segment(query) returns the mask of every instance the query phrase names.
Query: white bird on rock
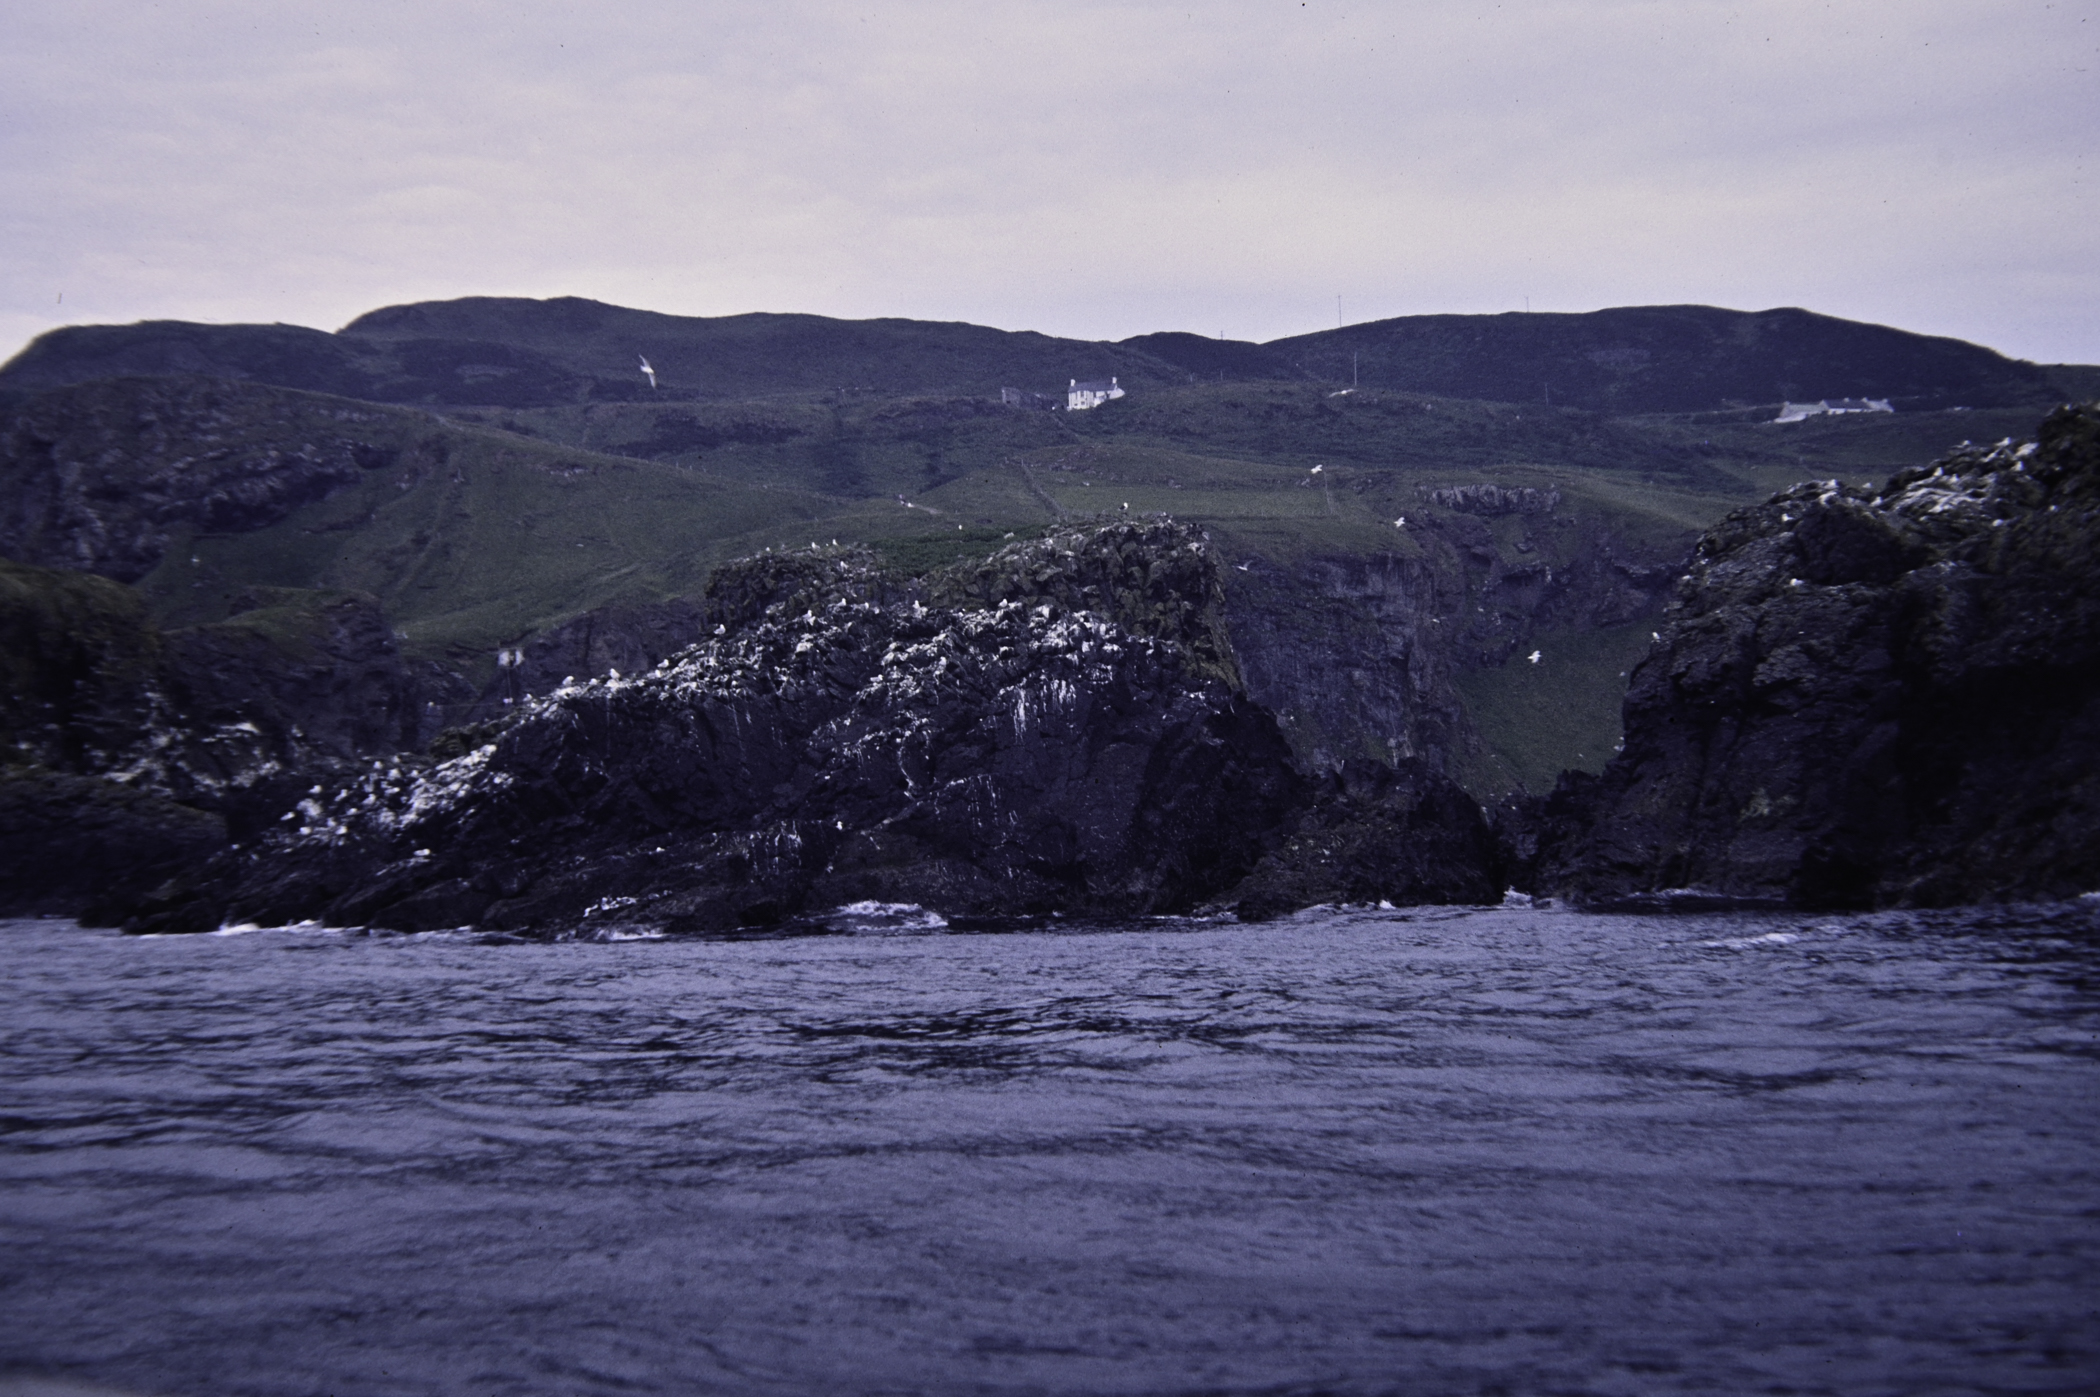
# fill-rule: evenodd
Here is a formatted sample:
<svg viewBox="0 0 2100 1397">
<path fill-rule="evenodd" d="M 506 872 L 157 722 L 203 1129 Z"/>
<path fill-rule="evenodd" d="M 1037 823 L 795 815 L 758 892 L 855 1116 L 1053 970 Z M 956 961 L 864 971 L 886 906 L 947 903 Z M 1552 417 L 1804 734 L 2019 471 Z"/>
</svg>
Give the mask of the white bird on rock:
<svg viewBox="0 0 2100 1397">
<path fill-rule="evenodd" d="M 640 370 L 647 378 L 653 390 L 658 390 L 656 372 L 645 356 L 638 356 Z"/>
<path fill-rule="evenodd" d="M 1529 662 L 1535 665 L 1541 661 L 1542 652 L 1536 649 L 1527 657 Z"/>
</svg>

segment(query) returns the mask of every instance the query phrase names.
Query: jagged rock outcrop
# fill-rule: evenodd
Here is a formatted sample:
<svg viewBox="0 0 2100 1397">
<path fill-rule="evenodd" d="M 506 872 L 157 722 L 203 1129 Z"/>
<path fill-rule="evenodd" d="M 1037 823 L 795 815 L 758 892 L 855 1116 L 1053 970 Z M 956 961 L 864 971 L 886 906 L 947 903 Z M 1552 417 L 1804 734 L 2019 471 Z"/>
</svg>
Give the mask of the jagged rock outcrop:
<svg viewBox="0 0 2100 1397">
<path fill-rule="evenodd" d="M 643 672 L 704 638 L 715 623 L 698 598 L 676 597 L 659 602 L 624 602 L 593 609 L 549 627 L 515 646 L 501 649 L 496 675 L 469 698 L 463 695 L 446 706 L 447 726 L 470 726 L 497 720 L 526 699 L 545 694 L 579 677 L 602 676 L 616 669 L 628 675 Z M 426 688 L 437 691 L 439 676 L 426 676 Z"/>
<path fill-rule="evenodd" d="M 222 851 L 228 843 L 226 820 L 215 812 L 176 802 L 152 791 L 114 781 L 39 768 L 0 768 L 0 916 L 67 915 L 95 924 L 109 924 L 146 892 Z"/>
<path fill-rule="evenodd" d="M 1932 466 L 1898 473 L 1880 490 L 1804 484 L 1731 516 L 1702 540 L 1658 644 L 1631 676 L 1624 751 L 1599 778 L 1565 779 L 1529 830 L 1538 886 L 1602 905 L 1679 889 L 1804 906 L 1926 905 L 2074 895 L 2100 888 L 2100 534 L 2100 405 L 2053 413 L 2030 445 L 1961 449 Z"/>
<path fill-rule="evenodd" d="M 394 752 L 413 740 L 417 715 L 415 683 L 374 600 L 361 594 L 256 589 L 238 614 L 222 623 L 164 631 L 153 625 L 137 592 L 94 575 L 37 568 L 0 560 L 0 847 L 0 913 L 57 912 L 98 917 L 273 818 L 315 778 L 363 755 Z"/>
<path fill-rule="evenodd" d="M 100 773 L 121 769 L 146 754 L 145 737 L 154 724 L 163 659 L 159 638 L 135 593 L 103 578 L 28 568 L 0 560 L 0 815 L 0 915 L 91 911 L 105 895 L 141 892 L 225 844 L 224 819 L 176 804 L 165 790 L 135 789 L 101 778 Z"/>
<path fill-rule="evenodd" d="M 1463 789 L 1416 759 L 1391 765 L 1357 758 L 1321 775 L 1296 823 L 1227 899 L 1242 920 L 1257 921 L 1319 904 L 1493 903 L 1503 897 L 1502 860 L 1485 814 Z"/>
<path fill-rule="evenodd" d="M 1305 792 L 1271 716 L 1247 698 L 1233 671 L 1216 571 L 1198 532 L 1166 522 L 1123 525 L 1011 547 L 982 566 L 907 585 L 886 577 L 855 549 L 763 556 L 719 570 L 708 590 L 709 638 L 644 674 L 597 677 L 516 706 L 511 718 L 455 740 L 460 754 L 434 764 L 377 761 L 353 780 L 318 784 L 276 831 L 140 907 L 134 929 L 205 929 L 229 918 L 274 922 L 308 918 L 396 927 L 554 928 L 614 920 L 689 930 L 731 931 L 855 901 L 915 902 L 953 916 L 1087 911 L 1125 916 L 1187 908 L 1234 887 L 1301 806 Z"/>
</svg>

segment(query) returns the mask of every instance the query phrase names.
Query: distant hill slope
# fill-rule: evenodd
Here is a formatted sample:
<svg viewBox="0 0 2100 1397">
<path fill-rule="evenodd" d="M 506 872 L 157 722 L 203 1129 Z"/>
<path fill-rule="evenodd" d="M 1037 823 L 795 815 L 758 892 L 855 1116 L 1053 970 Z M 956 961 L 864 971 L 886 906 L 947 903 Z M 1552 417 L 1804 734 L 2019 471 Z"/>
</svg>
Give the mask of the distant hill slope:
<svg viewBox="0 0 2100 1397">
<path fill-rule="evenodd" d="M 1615 308 L 1580 314 L 1429 315 L 1372 322 L 1275 341 L 1261 347 L 1307 375 L 1331 382 L 1507 402 L 1534 402 L 1620 413 L 1708 411 L 1730 406 L 1849 397 L 1889 399 L 1897 409 L 2042 405 L 2076 395 L 2075 386 L 2056 384 L 2050 370 L 1956 339 L 1929 336 L 1787 308 L 1753 312 L 1687 305 Z"/>
<path fill-rule="evenodd" d="M 62 328 L 40 337 L 0 371 L 0 390 L 23 394 L 119 375 L 207 375 L 391 403 L 525 408 L 589 402 L 740 398 L 792 392 L 956 392 L 995 397 L 1003 385 L 1054 392 L 1074 378 L 1118 377 L 1128 386 L 1186 381 L 1187 373 L 1134 348 L 963 324 L 890 319 L 847 321 L 816 316 L 759 314 L 712 318 L 665 315 L 574 298 L 539 300 L 479 297 L 385 308 L 360 317 L 335 334 L 285 325 L 204 325 L 172 321 Z M 645 355 L 658 374 L 653 390 L 637 367 Z"/>
<path fill-rule="evenodd" d="M 215 325 L 181 321 L 142 321 L 127 325 L 70 325 L 42 334 L 0 369 L 0 390 L 15 398 L 106 378 L 196 376 L 247 381 L 378 401 L 380 381 L 375 366 L 352 345 L 327 332 L 291 325 Z"/>
<path fill-rule="evenodd" d="M 1249 342 L 1215 339 L 1184 332 L 1160 332 L 1117 341 L 1121 347 L 1142 351 L 1184 371 L 1194 381 L 1255 381 L 1273 379 L 1303 379 L 1311 376 L 1295 364 L 1290 356 L 1263 345 Z"/>
<path fill-rule="evenodd" d="M 553 300 L 469 296 L 367 312 L 334 334 L 292 326 L 201 326 L 184 321 L 143 321 L 133 326 L 71 326 L 44 335 L 0 369 L 0 393 L 23 395 L 114 376 L 201 374 L 371 401 L 516 409 L 624 401 L 720 401 L 796 393 L 996 395 L 1003 386 L 1054 392 L 1072 378 L 1119 378 L 1127 390 L 1195 382 L 1289 380 L 1625 414 L 1691 412 L 1833 397 L 1889 398 L 1897 410 L 2033 407 L 2092 396 L 2100 368 L 2031 364 L 1964 342 L 1801 311 L 1727 311 L 1718 307 L 1629 307 L 1572 315 L 1411 315 L 1258 344 L 1173 332 L 1135 336 L 1112 344 L 917 319 L 828 319 L 822 315 L 659 315 L 567 296 Z M 644 354 L 658 374 L 654 390 L 637 368 Z"/>
<path fill-rule="evenodd" d="M 1629 307 L 1585 313 L 1411 316 L 1257 344 L 1168 331 L 1102 344 L 958 323 L 767 314 L 707 318 L 666 315 L 585 300 L 476 297 L 375 309 L 334 334 L 288 325 L 206 325 L 172 321 L 62 328 L 42 336 L 0 370 L 0 392 L 18 396 L 112 376 L 208 375 L 397 404 L 524 409 L 618 402 L 712 402 L 787 394 L 948 394 L 992 398 L 1003 385 L 1054 393 L 1072 379 L 1116 377 L 1130 390 L 1196 382 L 1312 381 L 1488 401 L 1551 404 L 1614 413 L 1688 412 L 1836 397 L 1889 398 L 1898 409 L 2032 407 L 2090 395 L 2100 368 L 2032 365 L 1968 343 L 1788 309 L 1747 312 L 1700 306 Z M 659 387 L 652 389 L 637 368 L 642 355 L 656 368 Z"/>
</svg>

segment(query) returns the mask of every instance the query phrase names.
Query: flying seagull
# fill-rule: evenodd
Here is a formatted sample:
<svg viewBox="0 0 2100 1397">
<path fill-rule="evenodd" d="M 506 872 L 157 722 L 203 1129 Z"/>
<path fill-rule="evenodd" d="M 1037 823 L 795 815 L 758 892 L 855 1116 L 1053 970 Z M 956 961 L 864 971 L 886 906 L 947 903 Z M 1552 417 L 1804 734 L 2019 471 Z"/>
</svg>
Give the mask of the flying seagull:
<svg viewBox="0 0 2100 1397">
<path fill-rule="evenodd" d="M 653 390 L 657 389 L 656 372 L 645 356 L 638 356 L 640 370 L 647 378 Z"/>
</svg>

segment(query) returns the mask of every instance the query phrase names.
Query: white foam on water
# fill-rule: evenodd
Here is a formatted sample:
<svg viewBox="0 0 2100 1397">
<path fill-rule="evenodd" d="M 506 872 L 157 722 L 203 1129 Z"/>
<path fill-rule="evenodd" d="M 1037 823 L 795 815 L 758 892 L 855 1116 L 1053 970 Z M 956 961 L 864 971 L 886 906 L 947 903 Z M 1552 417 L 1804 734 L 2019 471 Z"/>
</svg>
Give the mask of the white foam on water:
<svg viewBox="0 0 2100 1397">
<path fill-rule="evenodd" d="M 1741 950 L 1762 947 L 1777 947 L 1793 944 L 1803 939 L 1800 934 L 1787 932 L 1771 932 L 1760 935 L 1704 941 L 1696 943 L 1703 947 Z"/>
<path fill-rule="evenodd" d="M 596 931 L 589 939 L 599 942 L 657 941 L 669 939 L 668 933 L 659 927 L 644 925 L 614 925 Z"/>
<path fill-rule="evenodd" d="M 329 926 L 317 920 L 304 920 L 289 924 L 265 925 L 249 922 L 223 925 L 206 935 L 218 937 L 240 936 L 261 933 L 285 933 L 289 934 L 338 933 L 344 929 Z"/>
<path fill-rule="evenodd" d="M 827 919 L 836 921 L 838 928 L 856 935 L 907 935 L 947 930 L 950 924 L 941 915 L 917 904 L 859 901 L 836 908 Z"/>
</svg>

